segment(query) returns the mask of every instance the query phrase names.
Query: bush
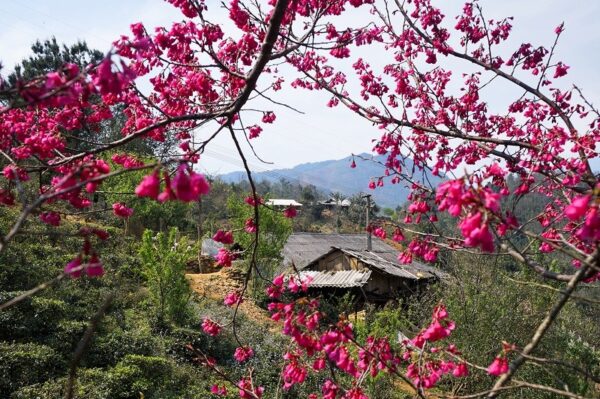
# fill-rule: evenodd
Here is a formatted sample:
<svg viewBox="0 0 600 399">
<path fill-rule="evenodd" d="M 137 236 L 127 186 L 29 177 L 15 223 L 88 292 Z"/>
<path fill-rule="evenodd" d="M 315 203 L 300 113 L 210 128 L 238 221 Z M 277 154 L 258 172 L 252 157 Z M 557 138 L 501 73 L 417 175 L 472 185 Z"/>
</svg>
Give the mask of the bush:
<svg viewBox="0 0 600 399">
<path fill-rule="evenodd" d="M 47 346 L 32 343 L 22 344 L 10 344 L 5 342 L 0 344 L 0 392 L 10 393 L 21 387 L 44 381 L 55 376 L 57 372 L 63 369 L 64 365 L 62 360 L 55 350 Z"/>
<path fill-rule="evenodd" d="M 153 237 L 151 230 L 146 230 L 143 235 L 141 247 L 139 253 L 141 257 L 144 272 L 152 298 L 157 310 L 158 325 L 164 325 L 167 320 L 182 323 L 189 317 L 189 300 L 191 296 L 191 290 L 185 276 L 187 261 L 196 253 L 185 238 L 177 239 L 178 231 L 174 227 L 168 234 L 160 233 Z"/>
<path fill-rule="evenodd" d="M 160 357 L 133 355 L 128 355 L 109 372 L 108 379 L 110 383 L 110 398 L 122 399 L 137 398 L 143 397 L 147 399 L 164 399 L 185 397 L 184 392 L 194 385 L 197 376 L 190 375 L 187 371 L 179 367 L 172 361 Z"/>
<path fill-rule="evenodd" d="M 86 365 L 94 367 L 103 367 L 113 365 L 120 361 L 124 357 L 130 354 L 135 355 L 154 355 L 158 353 L 159 340 L 151 335 L 150 331 L 141 329 L 139 330 L 125 330 L 118 328 L 114 328 L 101 334 L 95 339 L 93 344 L 89 349 L 88 355 L 86 357 Z"/>
</svg>

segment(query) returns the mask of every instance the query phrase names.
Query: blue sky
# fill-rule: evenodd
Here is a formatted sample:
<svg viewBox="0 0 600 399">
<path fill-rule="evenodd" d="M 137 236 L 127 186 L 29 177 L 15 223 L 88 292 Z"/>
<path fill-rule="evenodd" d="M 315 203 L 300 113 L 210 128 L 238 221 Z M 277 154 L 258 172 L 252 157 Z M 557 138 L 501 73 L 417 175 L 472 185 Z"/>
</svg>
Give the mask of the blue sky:
<svg viewBox="0 0 600 399">
<path fill-rule="evenodd" d="M 111 44 L 121 34 L 128 34 L 130 23 L 141 21 L 148 27 L 165 26 L 182 18 L 177 10 L 162 0 L 94 1 L 56 0 L 5 1 L 0 1 L 0 59 L 5 66 L 5 72 L 18 61 L 28 55 L 30 46 L 33 41 L 54 36 L 60 41 L 68 44 L 83 39 L 92 47 L 106 52 Z M 259 170 L 290 167 L 300 163 L 342 158 L 351 154 L 369 151 L 380 132 L 364 121 L 342 109 L 325 109 L 326 96 L 285 90 L 283 100 L 304 111 L 303 116 L 284 109 L 276 110 L 278 117 L 276 123 L 264 131 L 255 144 L 258 153 L 273 164 L 266 165 L 255 159 L 250 160 L 252 167 Z M 571 67 L 564 85 L 578 84 L 594 103 L 600 104 L 600 80 L 597 75 L 600 62 L 600 29 L 596 21 L 600 18 L 600 0 L 480 0 L 488 18 L 499 18 L 510 15 L 515 17 L 511 43 L 530 42 L 534 44 L 549 44 L 553 38 L 553 28 L 564 21 L 566 29 L 557 52 L 558 58 Z M 212 173 L 222 173 L 241 169 L 228 137 L 222 137 L 208 150 L 201 163 L 205 170 Z M 491 105 L 505 109 L 511 93 L 499 84 L 490 94 Z M 447 15 L 454 15 L 460 10 L 463 1 L 445 0 L 439 1 Z M 373 51 L 364 55 L 368 61 L 377 65 L 379 53 Z M 341 24 L 351 25 L 358 15 L 350 14 Z M 210 8 L 219 7 L 220 1 L 206 0 Z"/>
</svg>

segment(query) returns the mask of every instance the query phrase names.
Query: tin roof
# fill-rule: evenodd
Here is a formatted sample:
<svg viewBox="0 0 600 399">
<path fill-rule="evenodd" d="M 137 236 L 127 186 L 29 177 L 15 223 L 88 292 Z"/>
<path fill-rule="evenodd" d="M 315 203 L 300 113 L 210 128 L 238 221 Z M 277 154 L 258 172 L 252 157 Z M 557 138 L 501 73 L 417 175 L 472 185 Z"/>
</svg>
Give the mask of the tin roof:
<svg viewBox="0 0 600 399">
<path fill-rule="evenodd" d="M 207 256 L 212 256 L 212 257 L 216 256 L 220 248 L 224 247 L 225 246 L 221 243 L 215 241 L 210 238 L 205 238 L 202 240 L 201 249 L 201 254 Z"/>
<path fill-rule="evenodd" d="M 315 259 L 330 251 L 332 247 L 344 248 L 355 250 L 365 250 L 367 245 L 367 238 L 366 234 L 333 234 L 311 233 L 293 233 L 288 239 L 282 251 L 283 259 L 283 267 L 289 267 L 293 264 L 299 270 L 304 268 Z M 377 237 L 372 237 L 372 252 L 377 254 L 388 260 L 395 260 L 398 255 L 398 251 Z"/>
<path fill-rule="evenodd" d="M 266 201 L 266 205 L 273 206 L 288 206 L 300 207 L 304 206 L 300 203 L 292 199 L 270 199 Z"/>
<path fill-rule="evenodd" d="M 402 265 L 396 262 L 391 262 L 376 254 L 368 251 L 361 251 L 339 248 L 333 248 L 331 252 L 338 250 L 348 255 L 356 258 L 363 263 L 376 269 L 384 273 L 402 278 L 415 280 L 435 278 L 436 274 L 430 272 L 420 264 L 416 264 Z"/>
<path fill-rule="evenodd" d="M 301 278 L 310 278 L 309 286 L 312 288 L 333 287 L 340 288 L 345 288 L 360 287 L 366 284 L 371 274 L 371 270 L 365 270 L 359 271 L 355 270 L 331 271 L 310 271 L 306 270 L 299 273 Z"/>
</svg>

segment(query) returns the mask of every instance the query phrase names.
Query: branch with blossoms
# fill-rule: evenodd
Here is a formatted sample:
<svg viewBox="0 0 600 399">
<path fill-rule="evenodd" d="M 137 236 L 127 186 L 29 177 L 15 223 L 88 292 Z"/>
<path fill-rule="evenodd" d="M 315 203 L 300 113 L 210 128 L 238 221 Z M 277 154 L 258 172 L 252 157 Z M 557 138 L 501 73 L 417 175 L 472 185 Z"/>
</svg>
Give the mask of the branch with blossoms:
<svg viewBox="0 0 600 399">
<path fill-rule="evenodd" d="M 415 257 L 433 263 L 440 250 L 509 255 L 543 277 L 565 283 L 558 299 L 519 354 L 508 345 L 485 370 L 498 378 L 491 390 L 462 397 L 495 396 L 510 389 L 531 388 L 577 398 L 568 392 L 514 379 L 520 367 L 528 360 L 578 286 L 600 279 L 600 185 L 588 162 L 597 157 L 600 114 L 576 87 L 580 102 L 555 82 L 567 75 L 569 67 L 555 58 L 563 25 L 557 27 L 551 49 L 524 43 L 502 59 L 512 27 L 512 19 L 486 20 L 477 1 L 466 3 L 453 28 L 446 26 L 446 17 L 430 1 L 338 0 L 331 1 L 287 0 L 270 1 L 265 8 L 255 1 L 230 0 L 225 6 L 235 34 L 226 36 L 220 24 L 210 22 L 207 3 L 194 0 L 169 0 L 187 19 L 150 32 L 140 23 L 131 25 L 131 36 L 122 36 L 102 62 L 83 71 L 72 65 L 17 86 L 18 100 L 0 109 L 0 150 L 9 163 L 3 172 L 6 188 L 0 189 L 0 205 L 16 207 L 15 198 L 22 200 L 23 210 L 0 242 L 1 252 L 21 230 L 26 220 L 39 211 L 40 221 L 52 226 L 60 224 L 60 214 L 50 206 L 59 201 L 83 213 L 90 206 L 90 198 L 106 179 L 134 170 L 153 169 L 136 187 L 136 196 L 159 201 L 196 201 L 210 190 L 207 180 L 193 169 L 216 136 L 229 133 L 252 187 L 247 203 L 254 208 L 254 217 L 246 221 L 245 232 L 254 235 L 242 289 L 225 297 L 226 305 L 235 307 L 232 329 L 240 347 L 235 359 L 247 359 L 252 353 L 237 335 L 236 316 L 253 272 L 261 275 L 256 263 L 260 226 L 260 200 L 239 137 L 243 135 L 252 151 L 264 125 L 275 122 L 275 111 L 247 107 L 247 103 L 265 97 L 271 105 L 292 107 L 275 98 L 285 81 L 277 72 L 281 64 L 298 71 L 291 87 L 330 93 L 329 107 L 342 105 L 382 131 L 373 151 L 387 155 L 384 172 L 372 186 L 406 183 L 412 191 L 404 224 L 394 227 L 393 238 L 404 243 L 404 232 L 413 236 L 399 260 L 406 263 Z M 438 346 L 455 328 L 442 304 L 435 308 L 431 323 L 395 353 L 388 340 L 371 338 L 359 345 L 349 322 L 322 326 L 317 300 L 303 299 L 280 300 L 283 293 L 300 294 L 309 285 L 298 276 L 277 277 L 269 288 L 273 318 L 283 320 L 283 334 L 290 336 L 294 348 L 287 351 L 282 376 L 283 390 L 304 382 L 309 372 L 331 373 L 322 387 L 322 398 L 364 398 L 363 381 L 383 371 L 394 374 L 408 382 L 420 397 L 443 378 L 462 378 L 468 373 L 466 360 L 457 362 L 458 348 Z M 177 154 L 160 164 L 144 165 L 129 154 L 119 154 L 112 160 L 123 169 L 112 171 L 101 155 L 140 139 L 160 142 L 173 137 L 178 144 Z M 81 128 L 92 133 L 111 118 L 115 107 L 124 107 L 123 137 L 109 142 L 86 140 L 90 149 L 75 152 L 65 144 Z M 90 239 L 103 233 L 86 230 L 81 251 L 65 267 L 64 275 L 78 277 L 83 270 L 95 277 L 103 274 L 100 258 Z M 522 221 L 500 206 L 510 196 L 520 198 L 533 192 L 553 199 L 534 220 Z M 507 84 L 521 92 L 501 113 L 493 113 L 483 96 L 496 84 Z M 562 253 L 572 262 L 556 273 L 534 259 L 535 248 L 544 253 Z M 339 28 L 335 19 L 352 7 L 370 14 L 357 26 Z M 367 46 L 389 56 L 380 70 L 354 54 Z M 29 204 L 23 191 L 34 172 L 50 181 Z M 478 70 L 458 77 L 441 65 L 443 59 L 454 58 Z M 436 220 L 442 212 L 457 220 L 457 238 L 441 233 Z M 241 397 L 261 397 L 262 391 L 250 376 L 239 383 Z M 217 255 L 217 264 L 228 267 L 238 254 L 224 248 Z M 414 176 L 426 172 L 448 179 L 437 187 Z M 114 214 L 125 219 L 135 210 L 120 202 L 111 205 Z M 217 335 L 223 327 L 207 318 L 201 325 L 208 335 Z M 214 240 L 233 245 L 232 231 L 218 231 Z M 346 388 L 334 376 L 340 372 L 357 380 Z M 262 111 L 261 122 L 247 124 L 246 113 Z M 199 128 L 212 128 L 206 140 L 194 140 Z M 151 87 L 148 93 L 135 85 L 135 79 L 147 79 Z M 519 187 L 509 187 L 506 179 L 511 174 L 519 177 Z M 417 224 L 426 219 L 434 233 L 423 233 Z M 525 236 L 529 241 L 524 247 L 514 244 L 515 236 Z M 414 170 L 402 170 L 405 158 L 413 159 Z M 387 234 L 382 226 L 368 226 L 377 236 Z M 540 234 L 529 228 L 536 222 L 542 227 Z M 296 211 L 289 207 L 283 214 L 292 218 Z M 31 290 L 29 296 L 48 286 L 51 282 Z M 460 92 L 450 89 L 458 83 Z"/>
</svg>

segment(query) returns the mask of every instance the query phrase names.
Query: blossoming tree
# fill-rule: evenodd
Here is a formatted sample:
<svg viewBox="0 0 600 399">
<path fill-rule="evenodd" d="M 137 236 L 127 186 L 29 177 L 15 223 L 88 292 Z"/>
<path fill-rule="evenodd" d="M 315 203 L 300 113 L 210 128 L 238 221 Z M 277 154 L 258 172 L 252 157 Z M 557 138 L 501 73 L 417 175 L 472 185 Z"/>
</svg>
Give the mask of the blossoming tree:
<svg viewBox="0 0 600 399">
<path fill-rule="evenodd" d="M 215 137 L 228 134 L 246 169 L 252 190 L 246 202 L 254 208 L 254 217 L 247 222 L 246 231 L 255 237 L 248 276 L 255 271 L 260 222 L 258 208 L 264 206 L 257 194 L 240 140 L 260 140 L 264 124 L 276 123 L 277 108 L 286 104 L 277 94 L 284 84 L 302 90 L 327 92 L 331 99 L 323 107 L 346 107 L 350 113 L 368 120 L 382 133 L 373 150 L 388 157 L 381 176 L 375 176 L 371 188 L 384 184 L 407 184 L 412 190 L 404 224 L 393 227 L 392 238 L 407 245 L 399 260 L 410 263 L 415 257 L 433 263 L 441 250 L 506 254 L 541 277 L 563 283 L 561 293 L 524 348 L 507 343 L 489 365 L 471 365 L 448 340 L 455 326 L 442 303 L 435 309 L 431 323 L 395 353 L 388 339 L 369 338 L 364 345 L 356 341 L 351 324 L 322 325 L 318 300 L 281 300 L 283 293 L 306 291 L 307 281 L 277 276 L 268 291 L 273 319 L 283 321 L 283 333 L 290 336 L 293 346 L 284 354 L 283 389 L 303 383 L 309 373 L 332 373 L 313 398 L 363 398 L 362 381 L 385 371 L 405 380 L 421 398 L 442 378 L 467 378 L 470 367 L 482 367 L 497 378 L 488 391 L 471 395 L 494 397 L 510 389 L 525 387 L 578 398 L 568 391 L 517 379 L 519 369 L 530 357 L 578 285 L 595 282 L 600 276 L 600 184 L 589 163 L 597 156 L 600 113 L 577 87 L 565 88 L 559 84 L 570 68 L 554 55 L 564 26 L 554 28 L 555 41 L 549 48 L 526 43 L 512 49 L 506 42 L 511 33 L 511 18 L 487 20 L 477 2 L 467 2 L 453 23 L 429 0 L 271 0 L 263 2 L 232 0 L 226 4 L 232 26 L 230 32 L 211 18 L 210 3 L 199 0 L 167 0 L 182 11 L 184 20 L 149 32 L 141 22 L 131 25 L 131 36 L 122 36 L 101 62 L 82 69 L 70 63 L 47 75 L 2 88 L 4 101 L 0 110 L 0 154 L 5 165 L 0 191 L 1 206 L 21 208 L 10 230 L 1 232 L 0 251 L 4 250 L 32 216 L 52 226 L 60 225 L 61 215 L 54 207 L 61 202 L 80 210 L 90 207 L 90 196 L 109 178 L 134 170 L 149 170 L 134 193 L 159 201 L 195 201 L 210 191 L 209 182 L 192 168 Z M 84 151 L 73 151 L 65 145 L 70 131 L 84 129 L 93 132 L 113 115 L 114 107 L 121 106 L 126 117 L 121 139 L 96 143 Z M 65 267 L 65 276 L 102 275 L 102 254 L 94 251 L 94 239 L 109 239 L 102 230 L 83 229 L 81 250 Z M 180 154 L 159 163 L 144 163 L 118 149 L 136 139 L 163 141 L 168 137 L 177 140 Z M 504 197 L 538 193 L 551 199 L 543 211 L 532 220 L 521 220 L 500 206 Z M 197 352 L 198 358 L 239 389 L 241 398 L 260 398 L 264 391 L 250 373 L 239 381 L 231 381 L 212 360 Z M 494 110 L 485 100 L 487 88 L 496 85 L 509 87 L 515 98 Z M 561 253 L 568 261 L 557 271 L 537 262 L 535 251 Z M 449 236 L 435 228 L 439 214 L 446 213 L 456 220 L 458 236 Z M 255 98 L 267 104 L 258 123 L 245 124 Z M 337 18 L 356 8 L 363 16 L 360 25 L 344 27 Z M 234 356 L 241 364 L 254 355 L 253 349 L 241 344 Z M 111 205 L 117 216 L 127 218 L 135 211 L 124 202 Z M 222 326 L 206 318 L 201 325 L 208 335 L 219 335 Z M 423 171 L 446 177 L 439 187 L 428 186 Z M 235 308 L 243 301 L 244 291 L 229 294 L 224 303 Z M 224 248 L 216 260 L 224 266 L 230 265 L 236 254 Z M 345 373 L 355 378 L 350 386 L 337 385 L 334 373 Z M 213 130 L 203 141 L 195 140 L 194 131 L 201 127 Z M 232 245 L 232 232 L 220 231 L 214 239 Z M 379 61 L 359 56 L 363 49 L 376 48 Z M 517 188 L 506 185 L 508 173 L 519 177 Z M 113 170 L 102 155 L 115 150 Z M 387 226 L 370 226 L 376 235 L 385 236 Z M 213 394 L 226 395 L 226 386 L 214 386 Z M 525 247 L 514 242 L 518 235 L 529 239 Z M 34 187 L 38 195 L 31 199 L 24 188 Z M 149 91 L 137 85 L 142 79 L 151 83 Z M 415 227 L 430 223 L 429 233 Z M 416 167 L 404 169 L 407 157 Z M 296 215 L 293 209 L 284 211 L 287 218 Z M 541 234 L 531 226 L 541 224 Z M 280 65 L 291 72 L 280 73 Z M 20 301 L 16 298 L 2 308 Z"/>
</svg>

